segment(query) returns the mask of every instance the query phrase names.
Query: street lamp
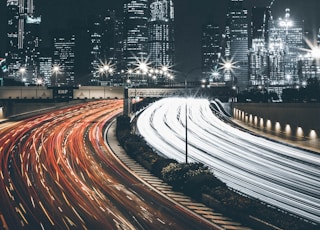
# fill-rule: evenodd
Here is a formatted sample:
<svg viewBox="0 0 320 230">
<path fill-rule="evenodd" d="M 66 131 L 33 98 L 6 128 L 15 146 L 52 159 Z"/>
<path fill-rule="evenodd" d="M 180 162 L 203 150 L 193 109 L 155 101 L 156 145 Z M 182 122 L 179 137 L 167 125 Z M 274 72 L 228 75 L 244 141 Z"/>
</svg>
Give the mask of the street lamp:
<svg viewBox="0 0 320 230">
<path fill-rule="evenodd" d="M 192 73 L 194 71 L 203 67 L 197 67 L 188 71 L 188 73 L 184 75 L 185 77 L 185 96 L 186 100 L 185 109 L 185 163 L 188 164 L 188 102 L 187 85 L 188 75 Z"/>
<path fill-rule="evenodd" d="M 55 85 L 57 85 L 57 76 L 59 72 L 60 74 L 60 67 L 57 65 L 55 65 L 55 67 L 54 65 L 52 70 L 55 75 Z"/>
<path fill-rule="evenodd" d="M 229 81 L 233 80 L 231 78 L 231 74 L 232 70 L 234 67 L 233 63 L 229 60 L 227 60 L 222 63 L 222 68 L 224 71 L 224 81 Z"/>
<path fill-rule="evenodd" d="M 26 73 L 26 68 L 24 67 L 20 67 L 19 71 L 21 75 L 21 82 L 24 82 L 25 81 L 24 77 L 25 71 Z"/>
<path fill-rule="evenodd" d="M 311 51 L 311 56 L 316 59 L 320 59 L 320 47 L 316 46 L 317 47 L 313 47 Z"/>
</svg>

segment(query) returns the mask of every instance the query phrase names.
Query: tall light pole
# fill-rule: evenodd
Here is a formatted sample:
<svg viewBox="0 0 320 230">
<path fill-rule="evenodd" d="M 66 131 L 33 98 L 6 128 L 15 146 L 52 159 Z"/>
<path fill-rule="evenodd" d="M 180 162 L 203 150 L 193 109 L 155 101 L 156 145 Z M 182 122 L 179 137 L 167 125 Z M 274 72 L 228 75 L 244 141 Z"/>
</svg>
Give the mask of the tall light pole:
<svg viewBox="0 0 320 230">
<path fill-rule="evenodd" d="M 315 60 L 315 77 L 317 78 L 318 63 L 320 59 L 320 47 L 318 46 L 316 46 L 312 48 L 311 53 L 312 58 Z"/>
<path fill-rule="evenodd" d="M 26 68 L 24 67 L 20 67 L 19 71 L 21 75 L 21 82 L 24 82 L 25 81 L 24 77 L 25 71 L 26 73 Z"/>
<path fill-rule="evenodd" d="M 57 76 L 60 71 L 60 67 L 57 65 L 53 66 L 53 69 L 52 70 L 55 75 L 55 86 L 57 86 Z"/>
<path fill-rule="evenodd" d="M 188 95 L 187 91 L 188 85 L 187 87 L 188 75 L 190 74 L 194 71 L 203 68 L 201 67 L 195 67 L 190 70 L 185 74 L 184 75 L 185 83 L 184 81 L 185 87 L 185 97 L 186 101 L 185 108 L 185 163 L 188 164 Z"/>
<path fill-rule="evenodd" d="M 188 163 L 188 103 L 187 86 L 187 74 L 185 77 L 185 93 L 186 98 L 185 113 L 185 140 L 186 138 L 185 143 L 185 161 L 187 165 Z"/>
</svg>

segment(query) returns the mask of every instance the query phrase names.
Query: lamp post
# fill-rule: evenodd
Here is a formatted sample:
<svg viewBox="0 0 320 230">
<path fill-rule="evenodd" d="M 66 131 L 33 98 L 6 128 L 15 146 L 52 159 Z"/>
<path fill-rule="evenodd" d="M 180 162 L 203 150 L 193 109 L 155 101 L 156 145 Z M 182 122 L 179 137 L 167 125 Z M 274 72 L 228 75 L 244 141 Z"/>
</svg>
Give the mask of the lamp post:
<svg viewBox="0 0 320 230">
<path fill-rule="evenodd" d="M 24 75 L 26 71 L 26 68 L 24 67 L 20 67 L 19 71 L 21 75 L 21 82 L 25 82 Z"/>
<path fill-rule="evenodd" d="M 57 65 L 53 66 L 53 69 L 52 70 L 55 75 L 55 86 L 57 86 L 57 76 L 60 71 L 60 67 Z"/>
<path fill-rule="evenodd" d="M 320 58 L 320 47 L 318 46 L 316 46 L 312 48 L 311 53 L 312 58 L 315 60 L 315 78 L 317 78 L 318 67 L 317 63 L 318 65 L 317 61 L 318 62 Z"/>
<path fill-rule="evenodd" d="M 185 81 L 185 97 L 186 101 L 185 108 L 185 163 L 188 164 L 188 97 L 187 90 L 188 86 L 187 85 L 188 75 L 192 73 L 194 71 L 198 69 L 200 69 L 203 67 L 197 67 L 190 70 L 185 74 L 184 73 Z"/>
<path fill-rule="evenodd" d="M 230 81 L 232 80 L 231 75 L 231 73 L 233 66 L 232 62 L 228 60 L 229 61 L 226 61 L 224 62 L 222 67 L 224 71 L 224 81 Z"/>
</svg>

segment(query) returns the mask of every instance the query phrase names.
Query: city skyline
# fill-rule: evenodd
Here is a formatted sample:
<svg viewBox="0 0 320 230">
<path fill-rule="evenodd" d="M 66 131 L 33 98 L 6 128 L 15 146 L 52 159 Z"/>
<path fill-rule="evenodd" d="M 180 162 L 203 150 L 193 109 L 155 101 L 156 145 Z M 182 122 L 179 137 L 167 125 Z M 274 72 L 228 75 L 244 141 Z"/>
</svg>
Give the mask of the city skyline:
<svg viewBox="0 0 320 230">
<path fill-rule="evenodd" d="M 213 1 L 205 0 L 200 4 L 190 0 L 184 1 L 174 1 L 175 5 L 175 29 L 176 51 L 176 64 L 180 70 L 186 71 L 191 68 L 200 67 L 201 63 L 201 27 L 204 23 L 211 22 L 214 24 L 220 25 L 223 31 L 226 18 L 226 6 L 228 1 L 219 0 Z M 122 13 L 124 0 L 107 2 L 95 0 L 90 2 L 84 1 L 72 1 L 65 2 L 58 0 L 54 2 L 46 1 L 40 1 L 34 0 L 36 15 L 42 15 L 42 34 L 46 37 L 50 30 L 60 28 L 64 28 L 76 21 L 80 25 L 86 21 L 89 15 L 104 13 L 108 9 L 115 9 L 117 12 Z M 292 1 L 276 0 L 272 6 L 272 15 L 276 18 L 283 15 L 285 8 L 290 8 L 293 16 L 300 20 L 304 20 L 306 30 L 314 33 L 315 35 L 320 25 L 320 18 L 313 9 L 320 5 L 319 1 L 313 0 L 308 0 L 309 5 L 297 0 Z M 244 5 L 250 13 L 252 6 L 265 6 L 270 5 L 271 0 L 260 0 L 260 1 L 246 0 Z M 1 41 L 5 36 L 4 25 L 2 16 L 1 23 Z M 0 55 L 4 56 L 4 44 L 2 43 L 0 47 Z M 74 14 L 68 14 L 71 10 Z M 0 4 L 5 6 L 5 2 Z M 2 12 L 4 7 L 1 6 Z M 63 4 L 63 8 L 59 7 Z"/>
</svg>

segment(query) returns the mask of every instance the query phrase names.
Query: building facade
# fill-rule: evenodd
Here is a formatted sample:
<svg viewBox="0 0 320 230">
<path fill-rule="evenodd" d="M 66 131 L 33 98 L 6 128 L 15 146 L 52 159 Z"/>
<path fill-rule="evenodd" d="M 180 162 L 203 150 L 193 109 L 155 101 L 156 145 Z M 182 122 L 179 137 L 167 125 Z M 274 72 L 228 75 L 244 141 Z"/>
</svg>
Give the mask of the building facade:
<svg viewBox="0 0 320 230">
<path fill-rule="evenodd" d="M 249 49 L 249 87 L 260 87 L 265 85 L 269 81 L 270 75 L 268 48 L 268 41 L 269 37 L 268 35 L 269 31 L 268 26 L 271 19 L 271 12 L 269 7 L 254 7 L 252 10 L 250 26 Z"/>
<path fill-rule="evenodd" d="M 124 7 L 124 37 L 123 50 L 124 60 L 126 64 L 128 69 L 137 67 L 137 60 L 144 59 L 148 59 L 148 49 L 147 45 L 148 39 L 148 29 L 149 7 L 149 0 L 126 0 Z"/>
<path fill-rule="evenodd" d="M 7 46 L 6 57 L 8 65 L 8 76 L 19 81 L 24 81 L 29 84 L 31 83 L 35 83 L 39 73 L 39 67 L 38 63 L 40 38 L 40 34 L 39 29 L 41 21 L 41 17 L 37 17 L 35 16 L 33 0 L 7 0 L 7 22 L 8 20 L 7 29 Z"/>
<path fill-rule="evenodd" d="M 24 61 L 26 68 L 26 82 L 31 83 L 36 83 L 40 81 L 40 75 L 39 67 L 40 45 L 41 41 L 40 32 L 41 17 L 35 17 L 32 15 L 28 16 L 27 14 L 25 22 L 24 45 L 24 55 L 25 59 Z"/>
<path fill-rule="evenodd" d="M 228 6 L 227 12 L 226 29 L 225 36 L 226 36 L 225 59 L 233 63 L 230 71 L 225 71 L 225 81 L 229 82 L 240 90 L 247 88 L 248 84 L 248 11 L 244 7 L 243 0 L 230 0 Z"/>
<path fill-rule="evenodd" d="M 221 72 L 219 71 L 221 59 L 222 49 L 221 44 L 222 46 L 222 37 L 220 27 L 216 25 L 211 24 L 206 24 L 202 26 L 201 52 L 202 56 L 202 78 L 209 82 L 219 82 L 223 80 L 222 77 Z"/>
<path fill-rule="evenodd" d="M 19 73 L 19 70 L 22 65 L 23 57 L 23 43 L 20 30 L 23 29 L 23 22 L 21 22 L 20 9 L 20 4 L 19 0 L 7 0 L 7 14 L 8 18 L 7 31 L 7 45 L 6 56 L 8 68 L 8 76 L 16 79 L 19 77 L 22 79 Z"/>
<path fill-rule="evenodd" d="M 71 86 L 74 85 L 75 69 L 75 48 L 76 38 L 74 34 L 66 32 L 57 33 L 53 39 L 53 44 L 54 48 L 53 55 L 53 66 L 57 67 L 56 71 L 52 74 L 54 74 L 53 78 L 52 85 L 67 85 Z"/>
<path fill-rule="evenodd" d="M 284 18 L 280 18 L 276 20 L 270 20 L 269 25 L 269 31 L 268 38 L 269 44 L 268 45 L 269 54 L 268 52 L 270 64 L 269 62 L 270 73 L 268 85 L 269 88 L 273 88 L 279 95 L 283 88 L 296 86 L 300 85 L 303 80 L 299 74 L 299 70 L 298 66 L 299 56 L 304 53 L 303 49 L 304 47 L 304 43 L 303 39 L 304 33 L 304 21 L 293 20 L 290 16 L 290 9 L 286 9 Z"/>
<path fill-rule="evenodd" d="M 89 57 L 90 63 L 89 70 L 92 77 L 91 81 L 94 82 L 99 78 L 99 68 L 102 64 L 101 63 L 103 59 L 104 61 L 103 44 L 104 29 L 103 16 L 101 15 L 96 15 L 91 17 L 90 17 L 88 21 L 89 26 L 88 27 L 89 39 L 90 53 Z"/>
<path fill-rule="evenodd" d="M 89 19 L 89 26 L 88 31 L 90 39 L 90 72 L 92 77 L 91 84 L 96 85 L 101 85 L 103 80 L 105 81 L 103 84 L 108 84 L 105 82 L 109 82 L 108 85 L 115 81 L 115 79 L 118 79 L 118 75 L 116 71 L 111 74 L 104 72 L 99 71 L 102 67 L 107 65 L 111 67 L 116 70 L 126 69 L 123 59 L 123 25 L 122 21 L 116 15 L 115 11 L 109 11 L 104 15 L 98 15 L 94 16 Z"/>
<path fill-rule="evenodd" d="M 171 66 L 175 61 L 175 56 L 174 33 L 174 6 L 172 0 L 154 0 L 150 2 L 150 15 L 148 25 L 148 46 L 149 60 L 154 68 L 160 68 L 163 66 Z"/>
</svg>

